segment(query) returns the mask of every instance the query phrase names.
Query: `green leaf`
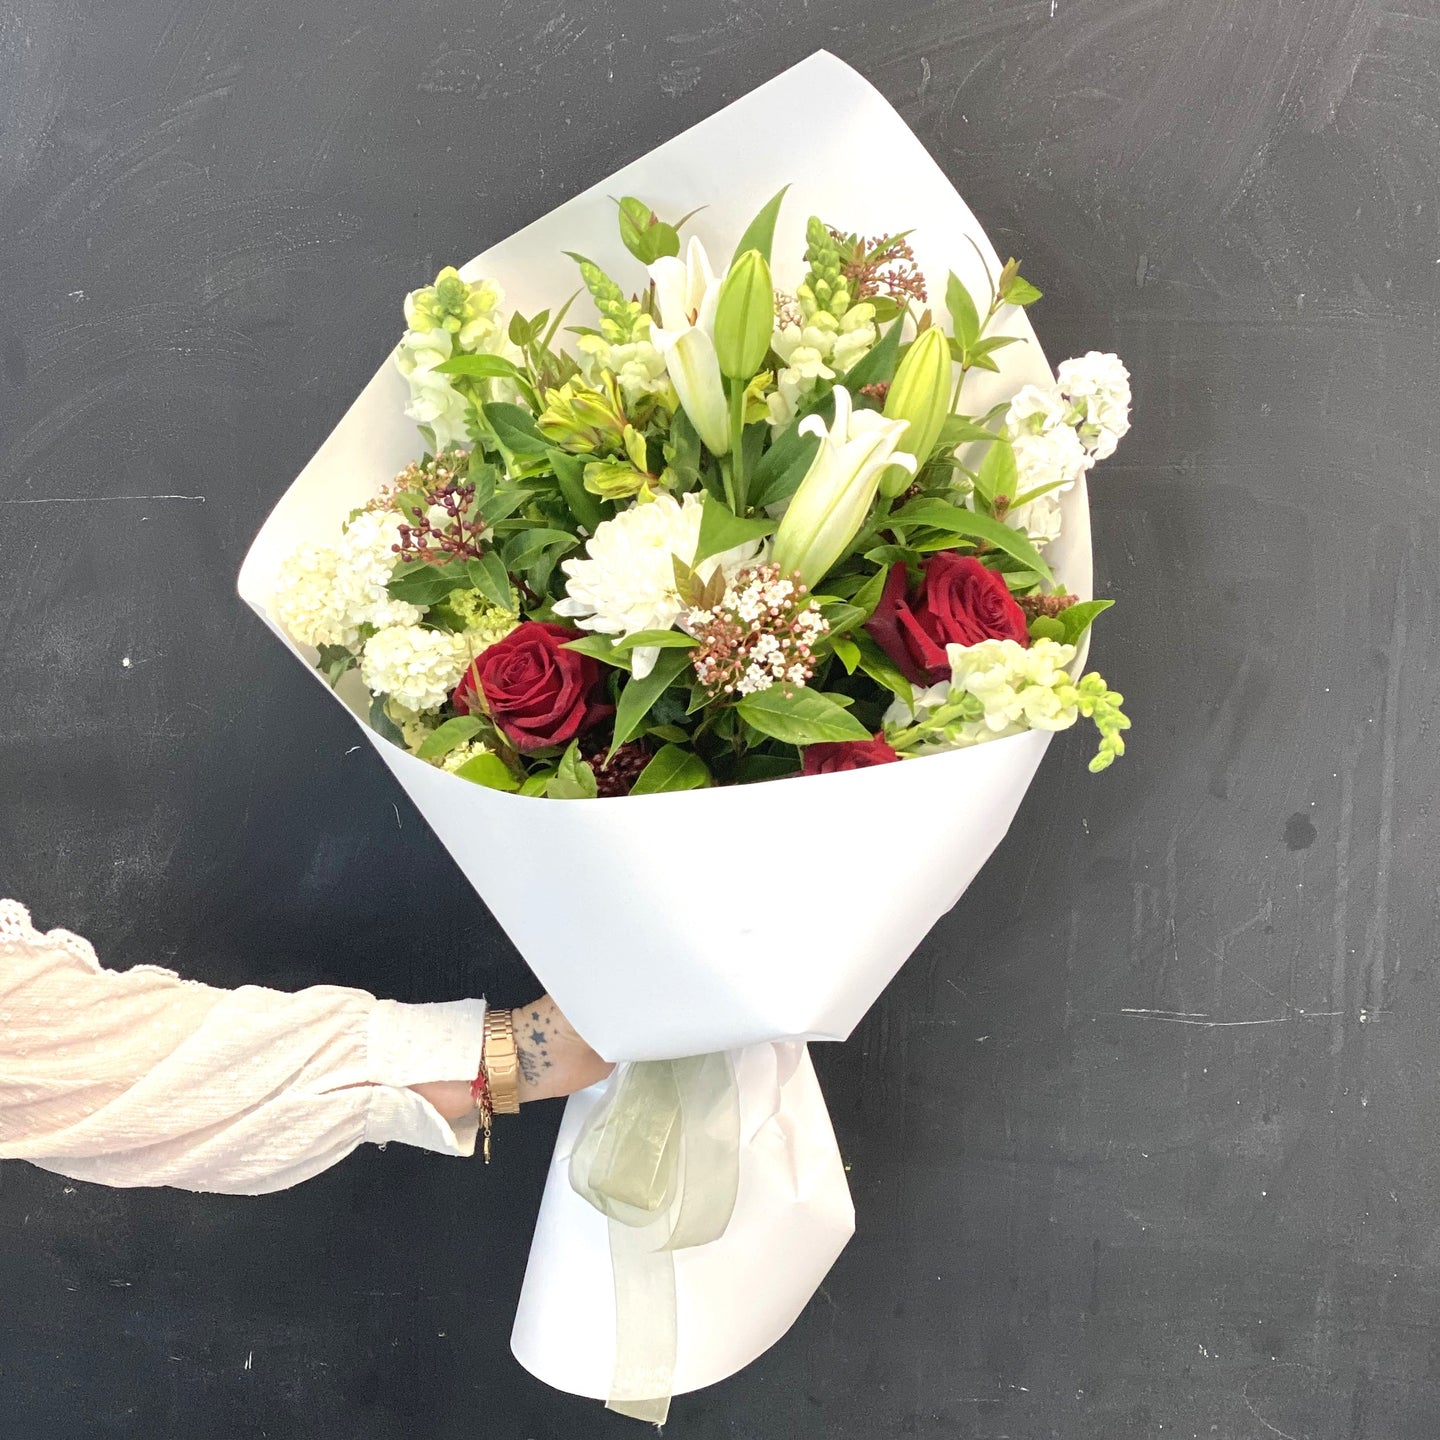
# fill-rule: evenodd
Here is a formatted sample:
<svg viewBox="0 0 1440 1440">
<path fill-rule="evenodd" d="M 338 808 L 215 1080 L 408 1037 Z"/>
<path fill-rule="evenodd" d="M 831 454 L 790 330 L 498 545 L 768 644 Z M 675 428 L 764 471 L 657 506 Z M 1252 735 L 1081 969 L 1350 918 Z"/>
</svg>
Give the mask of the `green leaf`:
<svg viewBox="0 0 1440 1440">
<path fill-rule="evenodd" d="M 552 449 L 549 456 L 557 478 L 562 495 L 574 519 L 588 534 L 593 535 L 604 518 L 600 500 L 584 487 L 583 476 L 586 461 L 580 457 Z"/>
<path fill-rule="evenodd" d="M 967 289 L 957 276 L 952 271 L 948 278 L 946 292 L 946 306 L 951 318 L 954 338 L 962 351 L 970 351 L 980 334 L 980 322 L 976 306 Z"/>
<path fill-rule="evenodd" d="M 997 495 L 1005 495 L 1014 501 L 1019 480 L 1013 448 L 1007 439 L 995 439 L 986 452 L 975 475 L 975 493 L 984 504 L 987 510 L 992 509 Z"/>
<path fill-rule="evenodd" d="M 572 650 L 628 672 L 630 668 L 630 658 L 628 653 L 616 650 L 614 643 L 607 635 L 587 635 L 582 638 L 562 643 L 561 647 Z"/>
<path fill-rule="evenodd" d="M 633 785 L 629 793 L 635 795 L 691 790 L 705 787 L 711 783 L 710 772 L 701 758 L 692 751 L 677 744 L 667 744 L 651 759 Z"/>
<path fill-rule="evenodd" d="M 757 250 L 766 261 L 770 262 L 775 226 L 784 197 L 789 187 L 787 183 L 761 209 L 750 223 L 741 237 L 732 256 L 732 263 L 748 250 Z"/>
<path fill-rule="evenodd" d="M 1062 611 L 1058 618 L 1064 629 L 1062 639 L 1065 644 L 1076 644 L 1098 616 L 1113 605 L 1115 601 L 1108 599 L 1095 599 L 1076 604 Z"/>
<path fill-rule="evenodd" d="M 484 722 L 475 716 L 459 716 L 446 721 L 427 737 L 415 753 L 418 758 L 427 760 L 439 758 L 472 739 L 483 727 Z"/>
<path fill-rule="evenodd" d="M 428 606 L 436 603 L 457 588 L 467 588 L 472 584 L 463 561 L 452 561 L 439 565 L 419 561 L 399 565 L 387 585 L 387 592 L 392 598 L 420 606 Z"/>
<path fill-rule="evenodd" d="M 680 245 L 676 228 L 659 220 L 649 205 L 635 197 L 627 196 L 618 201 L 620 236 L 628 251 L 643 264 L 648 266 L 661 256 L 678 256 Z"/>
<path fill-rule="evenodd" d="M 484 752 L 471 758 L 453 772 L 461 778 L 485 787 L 512 793 L 521 788 L 521 782 L 499 756 L 491 752 Z"/>
<path fill-rule="evenodd" d="M 337 685 L 341 677 L 358 664 L 357 659 L 349 648 L 341 645 L 323 645 L 318 648 L 317 668 L 325 675 L 332 688 Z"/>
<path fill-rule="evenodd" d="M 972 365 L 979 363 L 979 357 L 986 356 L 997 350 L 1022 341 L 1023 337 L 1007 335 L 995 335 L 977 339 L 967 350 L 967 357 Z"/>
<path fill-rule="evenodd" d="M 598 789 L 593 770 L 589 763 L 579 757 L 578 741 L 572 741 L 559 762 L 555 775 L 547 781 L 545 792 L 546 797 L 560 799 L 596 799 Z"/>
<path fill-rule="evenodd" d="M 853 675 L 860 662 L 861 654 L 858 646 L 854 641 L 843 635 L 838 635 L 831 638 L 831 646 L 836 656 L 844 667 L 847 673 Z"/>
<path fill-rule="evenodd" d="M 1048 639 L 1060 642 L 1064 641 L 1065 628 L 1059 619 L 1039 614 L 1028 622 L 1028 633 L 1031 640 Z"/>
<path fill-rule="evenodd" d="M 750 752 L 741 758 L 736 769 L 737 782 L 743 784 L 764 782 L 799 775 L 801 762 L 793 756 L 778 755 Z"/>
<path fill-rule="evenodd" d="M 1002 299 L 1011 304 L 1022 307 L 1030 305 L 1042 298 L 1043 292 L 1021 276 L 1016 275 L 1001 292 Z"/>
<path fill-rule="evenodd" d="M 373 696 L 368 715 L 368 721 L 370 728 L 386 740 L 404 749 L 405 745 L 403 733 L 391 719 L 385 709 L 385 696 L 377 694 Z"/>
<path fill-rule="evenodd" d="M 882 568 L 871 575 L 852 597 L 851 603 L 864 611 L 864 618 L 868 619 L 878 603 L 889 574 L 888 568 Z"/>
<path fill-rule="evenodd" d="M 686 649 L 691 648 L 697 643 L 694 637 L 675 630 L 648 629 L 618 638 L 614 643 L 614 650 L 622 653 L 641 646 L 650 647 Z"/>
<path fill-rule="evenodd" d="M 714 555 L 773 533 L 777 523 L 768 519 L 740 519 L 721 501 L 707 493 L 704 498 L 702 518 L 696 552 L 690 563 L 694 566 Z"/>
<path fill-rule="evenodd" d="M 757 731 L 788 744 L 803 745 L 833 741 L 870 739 L 870 733 L 833 698 L 825 693 L 799 687 L 787 693 L 777 684 L 766 690 L 743 697 L 736 707 L 742 719 Z"/>
<path fill-rule="evenodd" d="M 504 610 L 515 612 L 516 606 L 506 567 L 498 554 L 489 549 L 479 560 L 471 559 L 465 562 L 464 567 L 470 584 L 493 604 Z"/>
<path fill-rule="evenodd" d="M 636 734 L 645 718 L 664 690 L 689 669 L 691 664 L 688 651 L 663 648 L 651 673 L 642 679 L 631 678 L 621 690 L 616 713 L 614 735 L 610 751 L 611 755 Z"/>
<path fill-rule="evenodd" d="M 869 634 L 859 630 L 850 637 L 860 651 L 859 667 L 878 684 L 900 698 L 909 706 L 913 706 L 913 688 L 909 680 L 903 675 Z"/>
<path fill-rule="evenodd" d="M 486 354 L 459 354 L 432 368 L 438 373 L 473 378 L 492 379 L 496 378 L 523 379 L 522 372 L 510 361 L 498 356 Z"/>
<path fill-rule="evenodd" d="M 507 450 L 518 455 L 545 455 L 550 448 L 549 444 L 537 429 L 530 413 L 520 406 L 503 402 L 490 402 L 483 406 L 484 415 L 500 444 Z"/>
<path fill-rule="evenodd" d="M 994 434 L 971 417 L 958 415 L 950 415 L 943 424 L 937 445 L 943 449 L 951 449 L 962 444 L 977 442 L 990 442 L 995 438 Z"/>
<path fill-rule="evenodd" d="M 992 546 L 1011 556 L 1053 584 L 1053 575 L 1047 563 L 1023 533 L 990 516 L 973 512 L 933 499 L 922 499 L 911 502 L 890 518 L 893 525 L 921 525 L 938 529 Z"/>
<path fill-rule="evenodd" d="M 554 549 L 559 555 L 580 544 L 578 538 L 569 532 L 537 526 L 517 533 L 506 547 L 506 560 L 511 571 L 523 571 L 545 551 Z"/>
<path fill-rule="evenodd" d="M 800 434 L 797 422 L 779 436 L 762 457 L 750 477 L 750 504 L 758 509 L 775 504 L 793 495 L 808 472 L 820 444 L 820 437 L 810 434 Z"/>
<path fill-rule="evenodd" d="M 554 777 L 555 771 L 552 767 L 548 767 L 531 775 L 521 784 L 519 792 L 522 796 L 533 797 L 543 796 L 550 780 Z"/>
<path fill-rule="evenodd" d="M 507 329 L 508 339 L 517 346 L 523 347 L 533 339 L 537 328 L 543 321 L 538 317 L 533 321 L 528 320 L 517 310 L 512 314 Z"/>
<path fill-rule="evenodd" d="M 843 383 L 853 396 L 867 385 L 886 383 L 893 380 L 898 366 L 902 324 L 898 319 L 889 328 L 874 347 L 857 361 L 844 376 Z"/>
</svg>

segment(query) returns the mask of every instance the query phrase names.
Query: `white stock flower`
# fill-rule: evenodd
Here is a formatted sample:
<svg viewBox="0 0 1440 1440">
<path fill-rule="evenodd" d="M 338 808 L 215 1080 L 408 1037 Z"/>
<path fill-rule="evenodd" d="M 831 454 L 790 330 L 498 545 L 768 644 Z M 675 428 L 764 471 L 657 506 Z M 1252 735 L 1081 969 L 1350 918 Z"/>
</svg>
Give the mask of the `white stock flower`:
<svg viewBox="0 0 1440 1440">
<path fill-rule="evenodd" d="M 554 605 L 555 614 L 572 619 L 582 629 L 621 637 L 648 629 L 670 629 L 688 610 L 676 588 L 674 560 L 691 563 L 698 545 L 703 508 L 701 497 L 693 491 L 678 502 L 668 494 L 634 505 L 599 525 L 587 544 L 585 558 L 566 560 L 561 567 L 567 577 L 567 596 Z M 703 581 L 723 567 L 728 578 L 754 555 L 756 545 L 741 546 L 705 560 L 695 569 Z M 639 679 L 650 673 L 659 654 L 658 647 L 637 647 L 632 653 L 632 673 Z"/>
<path fill-rule="evenodd" d="M 820 382 L 843 374 L 874 346 L 878 333 L 873 322 L 874 307 L 865 301 L 850 308 L 839 322 L 826 311 L 819 311 L 800 325 L 792 322 L 776 327 L 771 344 L 782 364 L 776 375 L 776 391 L 766 398 L 770 422 L 775 429 L 783 429 L 792 422 L 802 401 L 812 395 Z"/>
<path fill-rule="evenodd" d="M 349 625 L 356 627 L 367 625 L 377 629 L 387 626 L 417 624 L 424 612 L 412 604 L 392 599 L 385 590 L 397 563 L 396 546 L 402 521 L 398 513 L 387 509 L 361 512 L 347 526 L 339 544 L 335 589 L 336 599 Z"/>
<path fill-rule="evenodd" d="M 336 585 L 339 557 L 334 548 L 306 545 L 287 556 L 280 566 L 273 603 L 276 621 L 297 643 L 317 648 L 328 645 L 353 646 L 358 639 L 358 628 L 348 623 L 338 598 Z"/>
<path fill-rule="evenodd" d="M 1109 458 L 1130 427 L 1129 412 L 1132 398 L 1129 371 L 1114 353 L 1089 351 L 1082 357 L 1063 361 L 1058 370 L 1058 387 L 1077 415 L 1074 422 L 1087 453 L 1097 460 Z"/>
<path fill-rule="evenodd" d="M 361 678 L 370 691 L 390 698 L 408 710 L 423 712 L 438 709 L 457 685 L 472 657 L 464 637 L 410 625 L 391 625 L 379 630 L 365 644 L 360 663 Z"/>
<path fill-rule="evenodd" d="M 1056 682 L 1068 684 L 1069 677 L 1064 668 L 1075 655 L 1075 648 L 1049 639 L 1038 639 L 1027 647 L 1009 639 L 985 641 L 973 646 L 950 645 L 946 647 L 952 670 L 952 687 L 977 697 L 984 707 L 983 720 L 975 723 L 991 733 L 976 739 L 994 738 L 1031 729 L 1060 730 L 1074 724 L 1079 712 L 1073 703 L 1065 705 L 1055 691 Z"/>
<path fill-rule="evenodd" d="M 1013 398 L 1005 416 L 1004 429 L 1014 454 L 1019 495 L 1045 488 L 1047 493 L 1012 509 L 1006 516 L 1007 523 L 1026 532 L 1031 541 L 1041 546 L 1057 540 L 1062 526 L 1058 493 L 1069 490 L 1094 462 L 1071 423 L 1072 412 L 1058 386 L 1043 387 L 1027 383 Z"/>
<path fill-rule="evenodd" d="M 691 237 L 683 260 L 676 256 L 662 257 L 648 268 L 654 285 L 660 324 L 651 326 L 651 339 L 661 354 L 681 404 L 704 444 L 717 456 L 727 453 L 730 445 L 727 401 L 713 339 L 714 320 L 723 276 L 716 276 L 699 237 Z"/>
<path fill-rule="evenodd" d="M 598 385 L 600 373 L 608 370 L 616 376 L 626 401 L 632 403 L 647 396 L 662 393 L 671 385 L 664 356 L 651 340 L 645 339 L 613 345 L 599 334 L 580 336 L 575 346 L 587 359 L 584 376 L 591 385 Z"/>
<path fill-rule="evenodd" d="M 445 329 L 410 331 L 402 338 L 396 353 L 396 365 L 409 384 L 410 400 L 404 412 L 407 417 L 431 429 L 438 450 L 470 444 L 466 423 L 468 403 L 453 386 L 449 376 L 436 372 L 435 367 L 452 357 L 452 337 Z"/>
</svg>

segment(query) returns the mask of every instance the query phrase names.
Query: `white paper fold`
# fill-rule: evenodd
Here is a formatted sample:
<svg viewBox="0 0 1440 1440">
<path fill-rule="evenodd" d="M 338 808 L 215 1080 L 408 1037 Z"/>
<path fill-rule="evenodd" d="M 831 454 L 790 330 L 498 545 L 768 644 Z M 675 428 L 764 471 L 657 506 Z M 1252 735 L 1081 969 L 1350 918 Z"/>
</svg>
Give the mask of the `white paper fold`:
<svg viewBox="0 0 1440 1440">
<path fill-rule="evenodd" d="M 854 1231 L 854 1214 L 839 1153 L 808 1053 L 802 1044 L 752 1046 L 737 1057 L 742 1142 L 740 1180 L 734 1215 L 725 1236 L 709 1245 L 675 1251 L 678 1341 L 674 1393 L 684 1393 L 726 1378 L 758 1356 L 789 1329 Z M 556 1388 L 602 1400 L 609 1395 L 615 1344 L 614 1286 L 611 1276 L 607 1221 L 569 1186 L 570 1149 L 604 1087 L 596 1087 L 569 1100 L 545 1190 L 514 1329 L 511 1348 L 525 1368 Z"/>
</svg>

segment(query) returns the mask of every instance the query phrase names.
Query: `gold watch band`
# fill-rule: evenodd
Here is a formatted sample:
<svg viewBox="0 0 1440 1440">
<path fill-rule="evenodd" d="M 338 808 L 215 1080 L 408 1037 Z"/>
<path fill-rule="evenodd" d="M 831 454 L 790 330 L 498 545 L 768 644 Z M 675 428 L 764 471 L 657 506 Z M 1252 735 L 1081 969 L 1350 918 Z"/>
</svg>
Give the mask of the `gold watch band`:
<svg viewBox="0 0 1440 1440">
<path fill-rule="evenodd" d="M 508 1010 L 492 1010 L 487 1008 L 484 1019 L 484 1043 L 482 1057 L 492 1110 L 498 1114 L 514 1114 L 519 1112 L 519 1066 L 512 1011 Z"/>
</svg>

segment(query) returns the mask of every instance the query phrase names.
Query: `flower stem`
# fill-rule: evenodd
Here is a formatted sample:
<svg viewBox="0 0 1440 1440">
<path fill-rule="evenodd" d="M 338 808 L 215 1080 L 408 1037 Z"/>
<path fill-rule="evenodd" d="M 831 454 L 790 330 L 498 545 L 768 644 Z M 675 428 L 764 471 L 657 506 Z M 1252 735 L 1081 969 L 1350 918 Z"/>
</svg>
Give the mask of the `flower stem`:
<svg viewBox="0 0 1440 1440">
<path fill-rule="evenodd" d="M 733 481 L 732 508 L 737 517 L 744 518 L 748 502 L 743 445 L 745 394 L 746 386 L 741 380 L 730 380 L 729 385 L 732 477 Z"/>
</svg>

